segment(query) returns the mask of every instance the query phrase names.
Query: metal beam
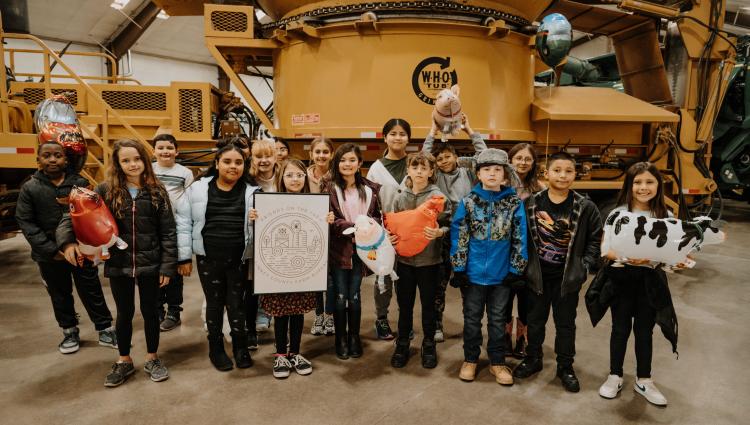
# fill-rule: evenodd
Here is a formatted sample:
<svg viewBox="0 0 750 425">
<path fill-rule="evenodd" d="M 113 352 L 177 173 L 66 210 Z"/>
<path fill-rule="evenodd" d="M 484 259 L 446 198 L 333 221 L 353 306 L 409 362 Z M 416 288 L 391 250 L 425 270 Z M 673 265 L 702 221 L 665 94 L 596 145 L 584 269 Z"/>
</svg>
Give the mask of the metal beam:
<svg viewBox="0 0 750 425">
<path fill-rule="evenodd" d="M 112 53 L 115 58 L 119 60 L 137 41 L 150 25 L 153 23 L 161 9 L 152 1 L 148 1 L 146 5 L 140 11 L 136 16 L 132 18 L 121 32 L 113 39 L 108 48 Z"/>
</svg>

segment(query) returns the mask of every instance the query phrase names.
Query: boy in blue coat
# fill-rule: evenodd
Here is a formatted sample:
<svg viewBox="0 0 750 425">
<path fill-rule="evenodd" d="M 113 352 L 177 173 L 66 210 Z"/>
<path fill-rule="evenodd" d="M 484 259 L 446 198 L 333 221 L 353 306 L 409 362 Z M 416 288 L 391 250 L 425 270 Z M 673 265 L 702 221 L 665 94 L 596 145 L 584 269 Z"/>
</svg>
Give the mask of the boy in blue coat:
<svg viewBox="0 0 750 425">
<path fill-rule="evenodd" d="M 522 201 L 518 198 L 511 182 L 515 172 L 509 167 L 507 153 L 498 149 L 487 149 L 477 156 L 477 176 L 480 181 L 460 203 L 454 216 L 451 228 L 451 260 L 454 270 L 453 286 L 461 288 L 463 299 L 464 325 L 464 361 L 459 376 L 462 380 L 473 381 L 476 375 L 476 368 L 482 344 L 481 323 L 485 307 L 488 314 L 488 341 L 487 350 L 491 363 L 490 372 L 501 385 L 513 385 L 512 373 L 505 363 L 505 310 L 510 291 L 510 286 L 519 283 L 527 262 L 526 216 Z"/>
</svg>

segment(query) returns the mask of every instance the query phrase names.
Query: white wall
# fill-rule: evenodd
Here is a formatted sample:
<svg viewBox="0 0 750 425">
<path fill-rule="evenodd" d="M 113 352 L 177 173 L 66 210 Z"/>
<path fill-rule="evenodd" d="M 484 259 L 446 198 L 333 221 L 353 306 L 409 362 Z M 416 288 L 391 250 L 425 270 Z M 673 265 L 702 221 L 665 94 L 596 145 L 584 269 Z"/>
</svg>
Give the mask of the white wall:
<svg viewBox="0 0 750 425">
<path fill-rule="evenodd" d="M 170 81 L 206 82 L 218 85 L 218 72 L 216 66 L 155 57 L 141 54 L 133 53 L 132 58 L 133 78 L 138 80 L 144 85 L 169 85 Z M 61 58 L 76 74 L 83 76 L 106 76 L 106 63 L 101 57 L 88 57 L 65 55 Z M 43 58 L 42 54 L 22 53 L 15 53 L 15 72 L 22 72 L 43 73 Z M 28 40 L 8 40 L 7 48 L 33 49 L 40 50 L 37 44 Z M 99 48 L 85 45 L 73 44 L 67 51 L 100 52 Z M 66 44 L 60 42 L 45 40 L 46 44 L 53 50 L 61 50 Z M 58 74 L 67 74 L 59 64 L 52 73 Z M 57 78 L 52 82 L 71 82 L 73 79 Z M 120 72 L 128 72 L 127 65 L 122 64 Z M 6 52 L 6 63 L 11 55 Z M 20 81 L 27 77 L 19 77 Z M 88 80 L 93 83 L 100 81 Z M 39 77 L 33 79 L 38 82 Z"/>
<path fill-rule="evenodd" d="M 73 71 L 79 75 L 94 76 L 106 75 L 102 59 L 98 57 L 70 56 L 63 56 L 64 63 L 73 69 Z M 17 73 L 23 72 L 34 73 L 43 73 L 44 66 L 43 55 L 36 53 L 15 53 L 15 64 L 14 68 Z M 29 40 L 23 40 L 9 39 L 5 49 L 20 49 L 41 50 L 38 44 Z M 67 51 L 92 52 L 99 52 L 98 48 L 73 44 Z M 65 43 L 50 41 L 44 41 L 53 50 L 58 51 L 65 47 Z M 53 70 L 53 74 L 67 74 L 67 72 L 59 65 Z M 53 82 L 72 82 L 72 79 L 53 79 Z M 10 66 L 10 53 L 6 52 L 6 65 Z M 21 76 L 17 76 L 18 81 L 24 81 L 29 77 Z M 39 77 L 33 77 L 34 81 L 39 81 Z"/>
<path fill-rule="evenodd" d="M 218 71 L 217 66 L 189 62 L 133 53 L 131 58 L 132 70 L 132 77 L 145 85 L 169 85 L 171 81 L 196 82 L 208 82 L 218 87 Z M 98 57 L 63 56 L 63 61 L 79 75 L 94 76 L 106 76 L 106 69 L 104 61 Z M 43 67 L 42 54 L 15 53 L 15 72 L 42 73 Z M 270 104 L 273 98 L 272 92 L 261 77 L 242 76 L 245 83 L 264 108 Z M 30 40 L 8 40 L 7 48 L 30 49 L 39 50 L 38 46 Z M 84 45 L 74 44 L 67 51 L 100 52 L 99 48 Z M 44 40 L 51 49 L 58 51 L 64 47 L 66 43 Z M 120 73 L 130 72 L 123 58 L 121 65 Z M 59 64 L 52 73 L 58 74 L 67 74 Z M 72 82 L 72 79 L 56 78 L 52 82 Z M 231 83 L 231 90 L 239 96 L 241 92 Z M 9 53 L 6 52 L 6 64 L 9 60 Z M 19 81 L 27 78 L 19 76 Z M 39 81 L 39 77 L 34 77 L 34 81 Z M 101 82 L 88 80 L 92 83 Z M 272 87 L 274 82 L 269 81 Z"/>
<path fill-rule="evenodd" d="M 172 81 L 193 82 L 208 82 L 218 87 L 218 71 L 216 66 L 200 64 L 168 59 L 133 53 L 132 58 L 133 75 L 131 77 L 139 81 L 144 85 L 159 85 L 168 86 Z M 121 72 L 127 72 L 127 65 L 121 65 Z"/>
</svg>

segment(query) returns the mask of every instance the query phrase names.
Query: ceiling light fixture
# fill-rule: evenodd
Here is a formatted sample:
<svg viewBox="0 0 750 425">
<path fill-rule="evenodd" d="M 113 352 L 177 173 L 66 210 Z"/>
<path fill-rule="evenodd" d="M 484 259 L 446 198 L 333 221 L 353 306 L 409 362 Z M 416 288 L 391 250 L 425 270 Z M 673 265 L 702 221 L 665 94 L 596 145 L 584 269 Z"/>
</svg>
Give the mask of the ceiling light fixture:
<svg viewBox="0 0 750 425">
<path fill-rule="evenodd" d="M 156 17 L 164 20 L 169 19 L 170 16 L 163 10 L 161 10 L 157 15 Z"/>
<path fill-rule="evenodd" d="M 111 7 L 117 10 L 121 10 L 128 4 L 130 0 L 113 0 L 109 7 Z"/>
</svg>

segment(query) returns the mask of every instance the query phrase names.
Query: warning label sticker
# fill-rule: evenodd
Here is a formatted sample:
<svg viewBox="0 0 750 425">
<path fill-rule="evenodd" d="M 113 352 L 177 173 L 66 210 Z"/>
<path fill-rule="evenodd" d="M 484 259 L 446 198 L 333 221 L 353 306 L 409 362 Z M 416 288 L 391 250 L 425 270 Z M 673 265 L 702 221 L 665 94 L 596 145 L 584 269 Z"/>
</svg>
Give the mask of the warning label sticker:
<svg viewBox="0 0 750 425">
<path fill-rule="evenodd" d="M 304 114 L 292 114 L 292 126 L 299 126 L 311 124 L 320 124 L 320 113 L 306 113 Z"/>
</svg>

